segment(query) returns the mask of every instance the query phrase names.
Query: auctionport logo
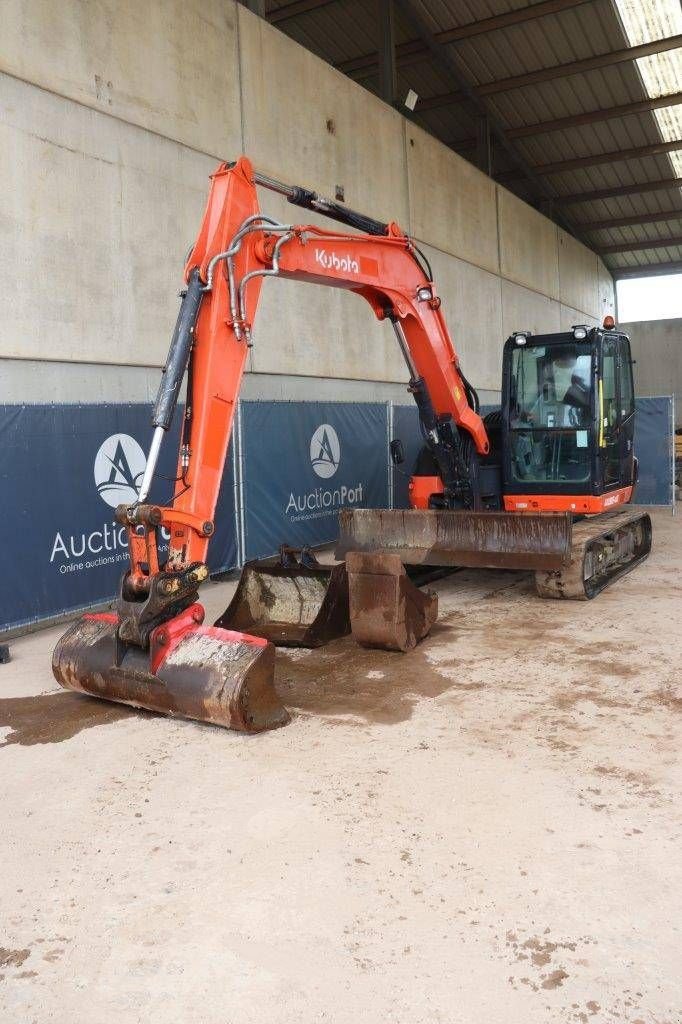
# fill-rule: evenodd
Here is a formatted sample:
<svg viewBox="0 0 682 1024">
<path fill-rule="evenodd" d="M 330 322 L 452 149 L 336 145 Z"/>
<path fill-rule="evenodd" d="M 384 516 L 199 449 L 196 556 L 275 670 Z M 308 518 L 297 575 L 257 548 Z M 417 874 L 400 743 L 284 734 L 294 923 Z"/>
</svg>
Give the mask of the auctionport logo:
<svg viewBox="0 0 682 1024">
<path fill-rule="evenodd" d="M 128 561 L 128 541 L 126 527 L 109 521 L 87 532 L 87 528 L 75 533 L 57 531 L 54 537 L 49 561 L 56 566 L 61 576 L 110 565 L 122 565 Z M 103 501 L 113 509 L 120 503 L 129 503 L 136 500 L 146 465 L 145 454 L 136 440 L 128 434 L 118 433 L 109 436 L 100 446 L 95 457 L 93 470 L 96 489 Z M 161 553 L 167 550 L 170 534 L 162 527 L 159 548 Z"/>
<path fill-rule="evenodd" d="M 310 445 L 310 458 L 313 470 L 320 478 L 329 479 L 336 473 L 340 462 L 340 442 L 334 427 L 328 424 L 322 424 L 316 429 L 311 438 Z"/>
<path fill-rule="evenodd" d="M 98 493 L 105 503 L 114 508 L 121 503 L 129 503 L 136 500 L 146 465 L 146 457 L 138 442 L 130 435 L 119 433 L 110 436 L 101 445 L 96 455 L 94 463 L 94 478 Z"/>
</svg>

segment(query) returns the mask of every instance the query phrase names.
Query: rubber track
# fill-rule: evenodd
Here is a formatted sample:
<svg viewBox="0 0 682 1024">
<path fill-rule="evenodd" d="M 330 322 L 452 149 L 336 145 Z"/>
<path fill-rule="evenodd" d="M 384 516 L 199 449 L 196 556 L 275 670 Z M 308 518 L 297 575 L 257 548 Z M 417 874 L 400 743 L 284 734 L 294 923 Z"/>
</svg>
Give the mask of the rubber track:
<svg viewBox="0 0 682 1024">
<path fill-rule="evenodd" d="M 544 598 L 579 600 L 590 600 L 615 581 L 628 573 L 648 557 L 651 549 L 651 518 L 644 510 L 630 509 L 584 519 L 574 524 L 572 534 L 571 561 L 565 569 L 535 572 L 535 579 L 538 595 Z M 644 530 L 643 542 L 630 560 L 624 563 L 618 560 L 611 571 L 586 582 L 584 578 L 584 563 L 590 545 L 599 539 L 619 529 L 626 527 L 633 529 L 637 523 L 642 523 Z"/>
</svg>

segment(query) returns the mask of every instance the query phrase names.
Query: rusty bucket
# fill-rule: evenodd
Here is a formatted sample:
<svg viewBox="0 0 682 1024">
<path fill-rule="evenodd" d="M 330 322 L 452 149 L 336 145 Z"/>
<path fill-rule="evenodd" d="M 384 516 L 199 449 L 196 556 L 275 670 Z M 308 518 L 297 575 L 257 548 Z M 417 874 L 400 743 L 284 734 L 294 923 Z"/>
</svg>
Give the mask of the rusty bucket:
<svg viewBox="0 0 682 1024">
<path fill-rule="evenodd" d="M 438 598 L 436 592 L 420 589 L 411 581 L 399 556 L 395 554 L 383 552 L 368 553 L 349 552 L 346 561 L 349 585 L 350 613 L 353 637 L 361 646 L 406 652 L 412 649 L 427 635 L 437 618 Z"/>
<path fill-rule="evenodd" d="M 572 516 L 568 513 L 530 513 L 482 512 L 428 509 L 390 510 L 360 508 L 340 510 L 339 519 L 340 534 L 336 549 L 336 558 L 344 558 L 349 551 L 388 552 L 398 555 L 403 564 L 525 570 L 553 570 L 568 566 L 571 558 Z"/>
<path fill-rule="evenodd" d="M 308 548 L 298 549 L 282 546 L 278 556 L 247 563 L 242 571 L 234 597 L 224 612 L 215 622 L 218 627 L 241 631 L 270 641 L 278 646 L 316 648 L 349 633 L 348 583 L 344 562 L 324 566 Z"/>
<path fill-rule="evenodd" d="M 85 694 L 168 715 L 197 720 L 244 732 L 258 732 L 284 725 L 289 721 L 289 715 L 277 696 L 274 685 L 274 646 L 263 639 L 202 625 L 203 608 L 196 603 L 180 615 L 152 632 L 148 651 L 136 646 L 121 645 L 118 635 L 118 616 L 110 613 L 83 616 L 69 627 L 55 648 L 52 665 L 55 678 L 63 687 Z"/>
</svg>

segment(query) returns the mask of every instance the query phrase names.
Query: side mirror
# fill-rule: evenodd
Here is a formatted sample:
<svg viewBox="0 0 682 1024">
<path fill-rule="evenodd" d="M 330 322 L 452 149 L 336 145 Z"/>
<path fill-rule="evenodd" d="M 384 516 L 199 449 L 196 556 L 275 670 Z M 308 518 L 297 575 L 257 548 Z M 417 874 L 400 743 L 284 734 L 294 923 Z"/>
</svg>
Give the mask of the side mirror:
<svg viewBox="0 0 682 1024">
<path fill-rule="evenodd" d="M 405 458 L 402 441 L 399 439 L 393 439 L 390 443 L 390 454 L 393 465 L 398 466 L 405 462 Z"/>
</svg>

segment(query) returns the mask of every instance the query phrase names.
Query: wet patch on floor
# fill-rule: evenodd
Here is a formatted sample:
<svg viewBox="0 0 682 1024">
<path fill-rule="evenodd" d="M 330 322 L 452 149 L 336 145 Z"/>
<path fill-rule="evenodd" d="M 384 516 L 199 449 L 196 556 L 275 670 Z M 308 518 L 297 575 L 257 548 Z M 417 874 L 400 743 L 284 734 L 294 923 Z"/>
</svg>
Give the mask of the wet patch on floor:
<svg viewBox="0 0 682 1024">
<path fill-rule="evenodd" d="M 5 736 L 0 746 L 58 743 L 71 738 L 83 730 L 110 723 L 142 713 L 129 707 L 68 692 L 57 692 L 35 696 L 0 699 L 0 728 L 10 728 L 11 732 Z"/>
<path fill-rule="evenodd" d="M 416 705 L 426 698 L 435 698 L 452 689 L 460 691 L 470 688 L 457 685 L 429 665 L 424 647 L 405 653 L 360 648 L 350 637 L 311 652 L 305 659 L 290 656 L 294 653 L 280 649 L 276 662 L 275 676 L 277 692 L 289 711 L 358 723 L 396 724 L 410 719 Z"/>
<path fill-rule="evenodd" d="M 567 691 L 561 691 L 555 694 L 552 700 L 553 706 L 563 711 L 572 710 L 578 704 L 582 702 L 588 702 L 600 708 L 616 709 L 635 710 L 631 704 L 613 697 L 596 688 L 577 688 Z"/>
<path fill-rule="evenodd" d="M 12 949 L 0 947 L 0 968 L 9 967 L 20 967 L 30 955 L 30 951 L 28 948 L 20 949 Z"/>
<path fill-rule="evenodd" d="M 682 712 L 682 695 L 671 685 L 665 685 L 650 695 L 649 700 L 653 703 L 658 704 L 673 711 Z"/>
<path fill-rule="evenodd" d="M 544 977 L 544 979 L 541 983 L 541 987 L 544 989 L 554 989 L 562 986 L 563 983 L 569 976 L 567 972 L 561 969 L 557 969 Z"/>
</svg>

